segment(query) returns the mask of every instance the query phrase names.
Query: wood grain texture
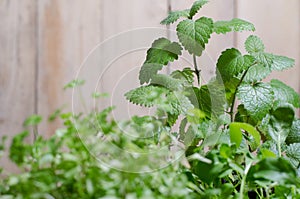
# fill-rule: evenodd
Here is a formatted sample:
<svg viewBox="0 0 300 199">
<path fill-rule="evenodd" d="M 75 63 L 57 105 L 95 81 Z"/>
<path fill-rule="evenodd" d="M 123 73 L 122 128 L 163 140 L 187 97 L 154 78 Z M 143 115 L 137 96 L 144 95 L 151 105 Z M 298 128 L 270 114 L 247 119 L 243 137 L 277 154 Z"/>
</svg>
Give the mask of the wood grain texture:
<svg viewBox="0 0 300 199">
<path fill-rule="evenodd" d="M 0 22 L 1 26 L 0 31 L 0 47 L 1 51 L 0 56 L 0 137 L 5 135 L 9 138 L 22 131 L 23 127 L 22 126 L 24 119 L 35 112 L 35 74 L 36 52 L 36 38 L 35 40 L 36 26 L 35 22 L 36 16 L 36 6 L 35 1 L 27 0 L 22 1 L 14 0 L 9 0 L 5 1 L 0 1 Z M 3 164 L 1 159 L 1 167 L 2 165 L 12 171 L 13 169 L 12 165 L 4 159 Z M 30 137 L 27 141 L 32 141 Z"/>
<path fill-rule="evenodd" d="M 152 42 L 159 37 L 166 37 L 166 32 L 165 27 L 160 25 L 159 21 L 167 15 L 167 0 L 126 0 L 128 1 L 118 0 L 113 1 L 109 0 L 102 0 L 102 34 L 104 40 L 108 39 L 107 42 L 111 44 L 109 48 L 106 48 L 105 53 L 106 57 L 109 57 L 111 61 L 114 60 L 110 65 L 101 63 L 102 67 L 106 69 L 99 83 L 99 91 L 109 93 L 111 97 L 103 102 L 103 106 L 115 105 L 116 107 L 114 114 L 115 119 L 124 119 L 136 114 L 143 114 L 147 109 L 131 104 L 125 99 L 124 94 L 133 88 L 139 86 L 138 73 L 141 66 L 145 59 L 146 51 L 150 47 Z"/>
<path fill-rule="evenodd" d="M 101 6 L 100 1 L 92 0 L 85 1 L 77 0 L 44 0 L 39 2 L 39 48 L 38 95 L 38 112 L 46 118 L 58 108 L 68 103 L 68 107 L 64 110 L 71 110 L 72 96 L 71 90 L 64 91 L 63 86 L 75 78 L 76 71 L 91 49 L 100 42 L 101 34 L 100 30 L 101 12 Z M 49 135 L 53 134 L 55 129 L 61 124 L 56 122 L 49 124 L 45 121 L 40 128 L 40 132 L 44 135 Z"/>
<path fill-rule="evenodd" d="M 300 4 L 300 0 L 292 0 L 288 1 L 280 0 L 266 0 L 262 1 L 258 0 L 254 0 L 250 1 L 237 1 L 238 17 L 246 19 L 252 22 L 256 26 L 256 31 L 254 34 L 259 36 L 264 42 L 267 51 L 276 54 L 284 55 L 296 59 L 296 66 L 293 68 L 283 72 L 274 72 L 268 80 L 272 78 L 278 78 L 294 88 L 299 92 L 300 86 L 299 82 L 300 72 Z M 243 48 L 245 40 L 249 34 L 242 33 L 244 34 L 238 34 L 237 43 L 239 48 Z"/>
</svg>

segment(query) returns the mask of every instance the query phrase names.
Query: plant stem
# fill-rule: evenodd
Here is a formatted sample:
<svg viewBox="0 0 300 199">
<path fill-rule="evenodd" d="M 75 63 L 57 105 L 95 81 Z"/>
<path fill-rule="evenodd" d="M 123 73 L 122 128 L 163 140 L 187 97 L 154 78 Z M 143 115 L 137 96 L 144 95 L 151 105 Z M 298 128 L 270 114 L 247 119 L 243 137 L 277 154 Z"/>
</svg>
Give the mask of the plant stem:
<svg viewBox="0 0 300 199">
<path fill-rule="evenodd" d="M 242 177 L 241 187 L 240 185 L 240 190 L 239 199 L 243 199 L 244 198 L 244 194 L 246 179 L 248 173 L 252 164 L 252 161 L 250 161 L 249 164 L 246 165 L 243 178 Z"/>
<path fill-rule="evenodd" d="M 233 110 L 235 105 L 237 90 L 238 92 L 238 87 L 240 86 L 244 79 L 248 71 L 248 68 L 243 74 L 238 84 L 235 89 L 235 91 L 233 95 L 233 99 L 230 110 L 229 114 L 230 112 L 231 122 L 235 121 L 234 120 L 234 116 L 233 112 L 234 114 Z"/>
<path fill-rule="evenodd" d="M 201 85 L 200 82 L 200 74 L 201 70 L 198 69 L 196 57 L 197 56 L 193 55 L 193 59 L 194 65 L 195 73 L 197 77 L 197 81 L 199 86 Z"/>
<path fill-rule="evenodd" d="M 278 156 L 281 157 L 281 141 L 280 143 L 281 136 L 280 138 L 280 133 L 278 133 L 278 139 L 277 144 L 278 152 Z"/>
</svg>

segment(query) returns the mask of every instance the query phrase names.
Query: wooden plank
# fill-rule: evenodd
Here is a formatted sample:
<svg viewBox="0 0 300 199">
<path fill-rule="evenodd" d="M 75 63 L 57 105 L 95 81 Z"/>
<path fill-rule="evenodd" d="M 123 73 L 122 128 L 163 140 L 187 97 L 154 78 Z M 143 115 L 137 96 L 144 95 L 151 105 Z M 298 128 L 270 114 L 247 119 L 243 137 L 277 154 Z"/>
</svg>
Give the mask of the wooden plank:
<svg viewBox="0 0 300 199">
<path fill-rule="evenodd" d="M 39 57 L 38 104 L 38 112 L 46 118 L 56 109 L 65 104 L 69 106 L 65 109 L 70 111 L 72 100 L 72 90 L 64 91 L 63 86 L 74 78 L 77 70 L 83 60 L 88 54 L 90 50 L 100 42 L 101 34 L 100 30 L 101 24 L 101 1 L 91 0 L 84 1 L 78 0 L 47 0 L 43 1 L 39 1 Z M 39 130 L 45 135 L 49 135 L 53 134 L 55 129 L 61 125 L 58 121 L 50 124 L 45 121 Z"/>
<path fill-rule="evenodd" d="M 35 73 L 36 51 L 36 43 L 35 36 L 36 26 L 35 22 L 36 12 L 36 6 L 35 1 L 26 0 L 22 1 L 14 0 L 6 0 L 0 2 L 0 22 L 1 26 L 0 31 L 0 47 L 1 51 L 0 56 L 0 136 L 6 135 L 10 139 L 14 135 L 18 133 L 23 129 L 22 125 L 25 118 L 29 116 L 35 112 L 35 108 L 34 104 L 35 100 Z M 10 171 L 14 171 L 14 167 L 4 158 L 1 164 Z"/>
<path fill-rule="evenodd" d="M 274 72 L 270 78 L 278 78 L 294 88 L 299 92 L 300 86 L 299 82 L 300 70 L 300 21 L 300 0 L 294 0 L 287 1 L 281 0 L 266 0 L 262 1 L 258 0 L 253 0 L 251 1 L 238 1 L 237 7 L 238 11 L 238 17 L 240 17 L 250 21 L 256 26 L 256 31 L 254 34 L 259 36 L 264 41 L 267 51 L 276 54 L 284 55 L 296 59 L 296 66 L 292 69 L 282 72 Z M 245 40 L 249 34 L 242 33 L 244 34 L 238 34 L 237 41 L 239 47 L 243 48 Z"/>
<path fill-rule="evenodd" d="M 227 48 L 231 48 L 234 44 L 234 33 L 230 33 L 225 35 L 219 35 L 213 34 L 207 46 L 205 51 L 202 56 L 202 57 L 197 59 L 198 64 L 202 70 L 201 75 L 204 83 L 208 81 L 211 77 L 215 75 L 215 69 L 217 59 L 223 50 Z M 221 20 L 230 20 L 235 17 L 235 13 L 234 0 L 211 0 L 208 4 L 203 7 L 200 11 L 194 18 L 196 19 L 202 16 L 211 17 L 214 21 Z M 181 10 L 190 8 L 195 0 L 188 0 L 184 1 L 178 0 L 170 0 L 171 4 L 171 10 Z M 191 57 L 188 53 L 184 53 L 185 62 L 184 60 L 181 64 L 179 61 L 179 65 L 191 65 L 192 61 Z M 169 27 L 173 30 L 176 30 L 177 23 Z M 172 35 L 176 35 L 173 32 Z"/>
<path fill-rule="evenodd" d="M 138 73 L 141 66 L 145 59 L 145 54 L 147 50 L 151 45 L 154 40 L 160 37 L 166 37 L 166 31 L 163 26 L 160 25 L 160 22 L 167 13 L 167 0 L 129 0 L 125 1 L 121 0 L 117 0 L 113 1 L 109 0 L 102 0 L 102 30 L 101 32 L 104 40 L 108 38 L 111 45 L 111 50 L 109 53 L 106 48 L 106 56 L 115 61 L 109 65 L 102 62 L 102 68 L 106 70 L 99 84 L 99 91 L 108 93 L 112 96 L 106 100 L 102 101 L 102 106 L 116 105 L 116 108 L 114 114 L 115 119 L 125 119 L 137 114 L 140 115 L 149 111 L 147 109 L 128 103 L 124 96 L 124 93 L 138 86 L 139 86 Z"/>
</svg>

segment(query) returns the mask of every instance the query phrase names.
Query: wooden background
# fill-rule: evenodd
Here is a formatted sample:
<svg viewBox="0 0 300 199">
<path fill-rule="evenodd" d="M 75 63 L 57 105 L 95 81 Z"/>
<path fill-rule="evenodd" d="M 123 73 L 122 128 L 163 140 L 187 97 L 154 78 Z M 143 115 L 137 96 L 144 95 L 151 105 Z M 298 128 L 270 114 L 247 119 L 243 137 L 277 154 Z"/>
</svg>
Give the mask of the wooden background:
<svg viewBox="0 0 300 199">
<path fill-rule="evenodd" d="M 108 38 L 121 32 L 136 28 L 151 27 L 162 27 L 159 23 L 167 14 L 171 10 L 185 9 L 191 6 L 194 0 L 60 0 L 0 0 L 0 136 L 6 135 L 11 136 L 21 131 L 23 120 L 31 114 L 40 114 L 45 118 L 64 104 L 71 104 L 71 91 L 64 91 L 63 86 L 74 78 L 78 68 L 91 50 L 98 44 Z M 209 4 L 204 7 L 200 14 L 212 17 L 216 20 L 228 20 L 235 17 L 243 18 L 255 24 L 257 32 L 253 33 L 262 38 L 268 51 L 292 57 L 296 60 L 296 67 L 281 74 L 276 73 L 272 77 L 278 77 L 294 88 L 299 92 L 300 58 L 300 0 L 253 0 L 249 1 L 243 0 L 212 0 Z M 200 60 L 204 64 L 213 65 L 222 50 L 232 46 L 243 48 L 244 41 L 249 33 L 235 33 L 224 36 L 214 35 L 207 50 L 210 61 L 206 60 L 207 56 Z M 103 92 L 112 90 L 109 82 L 121 78 L 124 68 L 128 71 L 133 63 L 140 65 L 144 59 L 145 51 L 139 53 L 140 57 L 134 56 L 127 62 L 122 62 L 123 69 L 119 73 L 112 71 L 101 81 Z M 61 124 L 57 121 L 49 125 L 45 119 L 39 128 L 41 134 L 48 136 L 54 133 L 54 129 Z M 137 83 L 137 78 L 133 74 L 123 80 L 130 87 Z M 210 76 L 213 72 L 214 67 L 204 69 L 204 75 Z M 117 100 L 119 95 L 114 95 L 114 101 L 118 106 L 123 104 Z M 169 29 L 175 29 L 175 25 L 171 25 Z M 165 36 L 173 37 L 164 31 Z M 94 71 L 89 71 L 92 77 Z"/>
</svg>

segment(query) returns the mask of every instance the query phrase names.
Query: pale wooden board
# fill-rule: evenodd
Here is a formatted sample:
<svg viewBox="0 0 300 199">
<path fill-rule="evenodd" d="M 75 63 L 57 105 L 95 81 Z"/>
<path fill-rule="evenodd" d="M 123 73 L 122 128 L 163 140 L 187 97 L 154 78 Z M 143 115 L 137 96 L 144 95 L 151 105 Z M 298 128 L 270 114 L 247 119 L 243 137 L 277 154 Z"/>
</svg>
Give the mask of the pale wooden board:
<svg viewBox="0 0 300 199">
<path fill-rule="evenodd" d="M 38 99 L 38 111 L 45 119 L 58 108 L 67 103 L 67 107 L 63 110 L 71 111 L 72 95 L 72 90 L 63 91 L 63 86 L 73 79 L 80 65 L 91 49 L 101 41 L 101 1 L 91 0 L 84 1 L 78 0 L 62 0 L 44 0 L 39 2 L 39 33 L 38 37 L 39 43 L 39 50 Z M 62 126 L 57 121 L 49 125 L 46 120 L 39 129 L 41 134 L 50 136 L 49 135 L 53 134 L 56 128 Z"/>
<path fill-rule="evenodd" d="M 22 1 L 14 0 L 2 0 L 0 3 L 0 22 L 1 26 L 0 31 L 0 47 L 1 51 L 0 56 L 0 137 L 6 135 L 9 139 L 13 136 L 22 131 L 23 127 L 22 127 L 24 119 L 35 112 L 34 104 L 35 102 L 35 73 L 36 51 L 36 44 L 35 35 L 36 27 L 35 22 L 36 12 L 35 1 L 27 0 Z M 0 160 L 2 165 L 10 171 L 14 171 L 14 167 L 5 158 Z M 27 141 L 32 141 L 32 135 Z"/>
<path fill-rule="evenodd" d="M 282 72 L 273 73 L 272 78 L 278 78 L 294 88 L 299 92 L 300 87 L 299 83 L 300 71 L 300 0 L 291 0 L 287 1 L 281 0 L 253 0 L 251 1 L 238 1 L 237 7 L 238 9 L 238 17 L 248 20 L 254 24 L 256 28 L 256 32 L 254 34 L 259 36 L 264 42 L 267 51 L 276 54 L 284 55 L 296 59 L 296 66 L 292 69 Z M 238 48 L 244 48 L 244 42 L 249 34 L 241 33 L 243 34 L 238 34 L 237 40 Z"/>
<path fill-rule="evenodd" d="M 225 35 L 221 35 L 213 34 L 206 48 L 206 49 L 201 58 L 198 58 L 197 61 L 199 66 L 202 71 L 201 75 L 204 83 L 208 81 L 211 77 L 215 75 L 215 67 L 217 59 L 223 50 L 230 48 L 234 45 L 234 33 L 230 33 Z M 204 6 L 194 18 L 196 19 L 203 16 L 212 18 L 214 21 L 221 20 L 231 20 L 234 16 L 234 0 L 212 0 Z M 171 10 L 180 10 L 187 9 L 191 7 L 194 1 L 192 0 L 180 1 L 182 0 L 170 0 L 171 4 Z M 191 65 L 192 61 L 191 57 L 188 53 L 184 53 L 184 58 L 187 60 L 177 63 L 182 69 L 182 65 Z M 176 30 L 176 23 L 172 25 L 170 27 L 171 30 Z M 172 39 L 175 39 L 175 36 L 173 36 Z M 172 35 L 176 35 L 173 32 Z"/>
<path fill-rule="evenodd" d="M 101 60 L 104 55 L 96 51 L 88 56 L 89 52 L 101 41 L 107 41 L 107 39 L 122 32 L 137 28 L 150 27 L 158 27 L 160 19 L 166 14 L 167 2 L 159 0 L 151 1 L 129 0 L 131 1 L 110 1 L 106 0 L 98 1 L 94 0 L 84 1 L 70 1 L 47 0 L 39 2 L 39 77 L 38 110 L 45 118 L 59 107 L 65 103 L 71 104 L 71 91 L 64 93 L 62 89 L 63 85 L 72 79 L 75 75 L 80 64 L 86 59 L 80 71 L 80 78 L 86 80 L 86 84 L 81 90 L 86 106 L 89 108 L 93 107 L 93 101 L 90 96 L 98 85 L 97 81 L 102 71 L 110 57 L 119 56 L 116 52 L 123 48 L 119 43 L 105 48 L 105 59 Z M 129 55 L 122 59 L 122 64 L 117 65 L 114 71 L 106 73 L 106 77 L 102 81 L 100 87 L 100 92 L 104 91 L 113 95 L 107 103 L 102 101 L 102 108 L 112 103 L 118 107 L 122 107 L 122 112 L 129 105 L 122 94 L 137 84 L 137 70 L 128 77 L 126 77 L 126 86 L 123 93 L 115 92 L 117 96 L 112 93 L 118 81 L 131 67 L 140 66 L 143 62 L 146 50 L 138 51 L 139 55 Z M 59 123 L 47 124 L 44 122 L 41 127 L 40 130 L 43 135 L 49 135 L 54 133 L 55 128 L 59 126 Z M 78 90 L 76 90 L 74 104 L 75 112 L 84 111 L 82 104 L 79 99 Z M 147 40 L 147 48 L 151 45 L 152 40 L 145 39 L 143 46 Z M 135 42 L 135 38 L 130 38 L 133 39 L 125 42 Z M 140 107 L 133 107 L 134 111 Z"/>
<path fill-rule="evenodd" d="M 105 62 L 101 62 L 102 69 L 106 69 L 101 79 L 97 85 L 100 92 L 106 92 L 110 94 L 110 98 L 101 101 L 103 107 L 113 105 L 117 106 L 114 112 L 114 118 L 118 120 L 126 119 L 133 115 L 142 115 L 148 112 L 148 109 L 137 106 L 130 103 L 125 99 L 124 94 L 131 89 L 139 86 L 138 73 L 141 66 L 145 59 L 147 49 L 149 48 L 154 40 L 160 37 L 166 37 L 166 32 L 165 27 L 160 25 L 160 20 L 167 15 L 167 0 L 126 0 L 128 1 L 118 0 L 113 1 L 109 0 L 102 0 L 102 30 L 103 40 L 112 45 L 109 47 L 104 47 L 105 54 L 109 61 L 115 60 L 110 65 Z"/>
</svg>

